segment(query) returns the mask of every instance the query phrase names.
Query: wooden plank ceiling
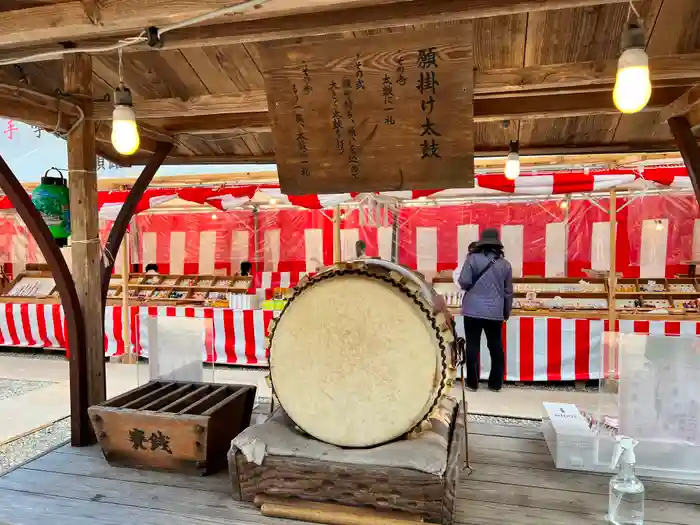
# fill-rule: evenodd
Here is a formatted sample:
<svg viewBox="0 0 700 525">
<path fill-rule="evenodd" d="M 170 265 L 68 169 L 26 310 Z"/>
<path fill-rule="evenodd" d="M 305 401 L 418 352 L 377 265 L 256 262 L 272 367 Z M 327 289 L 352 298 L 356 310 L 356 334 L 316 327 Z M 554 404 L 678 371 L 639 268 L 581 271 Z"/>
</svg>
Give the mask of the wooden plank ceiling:
<svg viewBox="0 0 700 525">
<path fill-rule="evenodd" d="M 700 80 L 700 0 L 644 0 L 634 2 L 643 17 L 647 35 L 647 50 L 660 75 L 650 106 L 654 110 L 630 116 L 619 115 L 612 106 L 612 83 L 620 38 L 628 13 L 628 3 L 606 3 L 575 8 L 528 12 L 476 19 L 474 49 L 476 70 L 475 141 L 478 155 L 503 154 L 510 139 L 519 139 L 522 151 L 540 153 L 586 151 L 644 151 L 676 149 L 666 125 L 657 124 L 658 112 Z M 260 51 L 261 42 L 247 42 L 222 45 L 185 46 L 160 50 L 124 52 L 124 80 L 134 95 L 143 135 L 143 151 L 133 159 L 140 162 L 153 148 L 156 140 L 172 136 L 177 146 L 171 162 L 271 162 L 274 154 L 266 109 Z M 93 93 L 96 103 L 101 152 L 114 158 L 108 142 L 111 92 L 118 82 L 118 58 L 115 52 L 93 56 Z M 61 60 L 55 60 L 0 67 L 0 83 L 25 85 L 52 95 L 62 88 Z M 2 26 L 2 11 L 59 3 L 71 0 L 4 0 L 0 9 L 0 30 Z M 303 41 L 359 37 L 369 32 L 359 32 L 307 37 Z M 0 58 L 20 54 L 21 48 L 0 46 Z M 370 31 L 411 31 L 419 25 Z M 0 97 L 0 113 L 11 116 L 11 110 Z M 439 32 L 441 24 L 425 24 Z M 232 34 L 238 22 L 232 22 Z M 538 89 L 527 88 L 533 82 Z M 332 0 L 316 0 L 330 4 Z"/>
</svg>

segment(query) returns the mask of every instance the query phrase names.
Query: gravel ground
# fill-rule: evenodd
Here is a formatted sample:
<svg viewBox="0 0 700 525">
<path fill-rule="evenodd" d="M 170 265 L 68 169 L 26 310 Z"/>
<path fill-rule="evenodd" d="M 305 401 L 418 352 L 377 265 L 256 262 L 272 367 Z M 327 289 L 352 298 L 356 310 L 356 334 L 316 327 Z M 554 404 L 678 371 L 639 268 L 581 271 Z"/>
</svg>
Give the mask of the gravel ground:
<svg viewBox="0 0 700 525">
<path fill-rule="evenodd" d="M 0 400 L 21 395 L 55 384 L 54 382 L 46 381 L 20 380 L 14 379 L 0 378 Z"/>
<path fill-rule="evenodd" d="M 545 382 L 527 383 L 505 383 L 503 388 L 514 389 L 546 390 L 553 391 L 575 391 L 598 392 L 598 381 L 589 381 L 579 387 L 573 382 L 549 383 Z"/>
<path fill-rule="evenodd" d="M 0 474 L 1 474 L 46 451 L 64 442 L 70 438 L 70 423 L 69 418 L 65 418 L 53 424 L 4 444 L 0 446 Z"/>
<path fill-rule="evenodd" d="M 468 414 L 468 421 L 482 423 L 486 423 L 502 425 L 510 425 L 519 426 L 536 427 L 540 427 L 540 420 L 504 417 L 476 414 Z"/>
<path fill-rule="evenodd" d="M 66 361 L 65 352 L 59 350 L 51 351 L 53 350 L 39 349 L 34 350 L 27 348 L 3 347 L 0 350 L 0 355 L 20 357 L 30 359 L 57 360 Z"/>
</svg>

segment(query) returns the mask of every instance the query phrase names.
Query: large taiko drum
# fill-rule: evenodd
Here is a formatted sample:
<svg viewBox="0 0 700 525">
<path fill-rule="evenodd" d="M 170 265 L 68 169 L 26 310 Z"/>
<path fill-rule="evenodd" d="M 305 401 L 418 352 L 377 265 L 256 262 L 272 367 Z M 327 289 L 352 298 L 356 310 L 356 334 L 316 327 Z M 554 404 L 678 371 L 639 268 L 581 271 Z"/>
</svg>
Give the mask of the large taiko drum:
<svg viewBox="0 0 700 525">
<path fill-rule="evenodd" d="M 387 261 L 369 259 L 335 265 L 301 282 L 277 321 L 270 328 L 270 374 L 275 395 L 286 412 L 301 429 L 317 439 L 342 447 L 369 447 L 393 440 L 413 430 L 427 418 L 449 388 L 456 375 L 454 325 L 443 300 L 421 277 L 405 268 Z"/>
</svg>

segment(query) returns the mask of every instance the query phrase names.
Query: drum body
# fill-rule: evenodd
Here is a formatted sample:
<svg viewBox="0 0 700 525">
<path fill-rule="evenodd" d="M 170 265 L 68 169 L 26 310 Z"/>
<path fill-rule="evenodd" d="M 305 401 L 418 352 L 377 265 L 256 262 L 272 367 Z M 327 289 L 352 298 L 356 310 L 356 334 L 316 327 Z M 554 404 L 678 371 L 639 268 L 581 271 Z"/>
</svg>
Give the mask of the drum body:
<svg viewBox="0 0 700 525">
<path fill-rule="evenodd" d="M 342 447 L 368 447 L 391 441 L 409 432 L 426 419 L 449 388 L 455 376 L 454 325 L 444 302 L 424 280 L 409 270 L 384 260 L 363 260 L 335 265 L 301 282 L 277 321 L 269 329 L 270 374 L 275 395 L 286 412 L 301 429 L 317 439 Z"/>
</svg>

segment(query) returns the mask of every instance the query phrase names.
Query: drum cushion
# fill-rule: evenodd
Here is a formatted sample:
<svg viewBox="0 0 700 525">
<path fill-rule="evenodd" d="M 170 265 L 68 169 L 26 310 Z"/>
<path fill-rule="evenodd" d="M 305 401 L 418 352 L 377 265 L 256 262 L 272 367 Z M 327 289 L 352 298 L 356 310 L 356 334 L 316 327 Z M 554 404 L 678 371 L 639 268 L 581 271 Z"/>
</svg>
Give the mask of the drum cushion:
<svg viewBox="0 0 700 525">
<path fill-rule="evenodd" d="M 287 307 L 277 324 L 271 344 L 270 359 L 271 375 L 276 395 L 287 413 L 300 428 L 317 439 L 342 447 L 368 447 L 395 439 L 409 431 L 423 419 L 434 404 L 442 375 L 440 348 L 428 314 L 423 312 L 410 296 L 390 284 L 367 276 L 345 275 L 317 282 L 297 295 Z"/>
</svg>

